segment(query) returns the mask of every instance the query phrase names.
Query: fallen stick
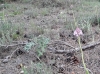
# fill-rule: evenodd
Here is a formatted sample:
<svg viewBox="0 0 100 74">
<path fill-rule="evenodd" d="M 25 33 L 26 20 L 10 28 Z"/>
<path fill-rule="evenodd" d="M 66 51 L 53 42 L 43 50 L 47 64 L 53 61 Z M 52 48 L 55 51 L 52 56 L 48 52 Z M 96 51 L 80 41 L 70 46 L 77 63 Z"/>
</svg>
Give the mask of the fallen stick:
<svg viewBox="0 0 100 74">
<path fill-rule="evenodd" d="M 52 42 L 47 45 L 57 44 L 55 43 L 59 44 L 60 42 L 61 45 L 65 45 L 70 47 L 74 49 L 75 49 L 75 47 L 68 43 L 64 41 L 58 40 L 52 40 L 54 41 L 50 41 Z"/>
<path fill-rule="evenodd" d="M 5 47 L 5 48 L 17 46 L 21 45 L 25 45 L 29 42 L 18 42 L 15 44 L 4 45 L 0 44 L 0 47 Z"/>
<path fill-rule="evenodd" d="M 74 49 L 61 50 L 56 50 L 52 52 L 56 53 L 61 54 L 74 52 L 80 51 L 80 48 L 76 48 Z M 100 44 L 100 39 L 99 41 L 92 43 L 88 45 L 82 47 L 82 49 L 83 51 L 87 49 L 95 46 Z"/>
</svg>

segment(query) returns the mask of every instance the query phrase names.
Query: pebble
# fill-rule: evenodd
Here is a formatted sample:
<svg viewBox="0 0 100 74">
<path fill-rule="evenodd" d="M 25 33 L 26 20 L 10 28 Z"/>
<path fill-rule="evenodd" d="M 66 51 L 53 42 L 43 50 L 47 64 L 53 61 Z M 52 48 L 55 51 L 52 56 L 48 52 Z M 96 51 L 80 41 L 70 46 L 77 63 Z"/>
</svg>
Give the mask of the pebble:
<svg viewBox="0 0 100 74">
<path fill-rule="evenodd" d="M 20 74 L 24 74 L 24 71 L 21 71 Z"/>
<path fill-rule="evenodd" d="M 6 63 L 8 63 L 9 60 L 7 59 L 5 59 L 1 62 Z"/>
</svg>

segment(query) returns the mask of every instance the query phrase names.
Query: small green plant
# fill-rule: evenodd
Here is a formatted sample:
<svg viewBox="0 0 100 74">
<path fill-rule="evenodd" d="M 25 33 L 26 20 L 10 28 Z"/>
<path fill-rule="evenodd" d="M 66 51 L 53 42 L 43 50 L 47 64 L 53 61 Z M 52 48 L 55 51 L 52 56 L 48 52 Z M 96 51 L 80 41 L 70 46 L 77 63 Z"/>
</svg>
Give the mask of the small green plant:
<svg viewBox="0 0 100 74">
<path fill-rule="evenodd" d="M 100 28 L 100 17 L 98 7 L 99 6 L 95 6 L 95 8 L 96 20 L 94 21 L 96 21 L 99 28 Z"/>
<path fill-rule="evenodd" d="M 43 16 L 44 16 L 48 14 L 49 14 L 49 9 L 47 8 L 43 8 L 40 10 L 40 14 Z"/>
<path fill-rule="evenodd" d="M 41 62 L 35 63 L 31 62 L 31 63 L 30 67 L 25 68 L 27 67 L 22 67 L 22 70 L 24 74 L 53 74 L 51 68 L 50 67 L 46 67 L 48 66 L 44 63 L 39 63 Z"/>
<path fill-rule="evenodd" d="M 3 19 L 0 23 L 0 44 L 2 45 L 11 44 L 15 39 L 16 41 L 18 37 L 22 37 L 15 32 L 18 30 L 18 25 L 13 25 L 12 22 L 8 21 L 3 21 Z M 21 26 L 20 25 L 20 27 L 21 27 Z"/>
<path fill-rule="evenodd" d="M 3 16 L 3 12 L 0 12 L 0 17 L 2 21 L 4 14 Z"/>
<path fill-rule="evenodd" d="M 2 44 L 6 45 L 4 44 L 8 44 L 12 43 L 13 40 L 19 36 L 16 34 L 17 29 L 18 31 L 18 26 L 14 25 L 9 21 L 8 22 L 5 18 L 5 8 L 7 8 L 6 4 L 7 5 L 6 3 L 2 5 L 3 7 L 3 9 L 1 13 L 0 14 L 0 21 L 1 19 L 0 24 L 0 42 L 1 46 Z"/>
<path fill-rule="evenodd" d="M 23 13 L 26 15 L 31 16 L 29 17 L 34 18 L 38 16 L 40 11 L 39 10 L 38 8 L 34 8 L 30 10 L 27 10 Z"/>
<path fill-rule="evenodd" d="M 31 42 L 27 43 L 24 47 L 24 50 L 28 51 L 32 48 L 31 47 L 35 45 L 33 42 Z"/>
<path fill-rule="evenodd" d="M 15 15 L 17 15 L 22 13 L 23 12 L 17 10 L 12 13 Z"/>
<path fill-rule="evenodd" d="M 40 37 L 34 38 L 34 42 L 30 42 L 26 44 L 26 45 L 24 46 L 24 50 L 29 51 L 31 49 L 32 46 L 36 45 L 35 51 L 36 51 L 37 55 L 38 55 L 38 57 L 39 57 L 43 55 L 43 53 L 45 52 L 45 49 L 47 45 L 49 43 L 49 39 L 43 36 L 39 36 Z M 35 42 L 35 43 L 34 43 Z"/>
<path fill-rule="evenodd" d="M 45 51 L 45 49 L 48 43 L 49 43 L 49 39 L 43 36 L 38 36 L 40 37 L 36 38 L 36 42 L 37 44 L 36 48 L 36 52 L 39 57 L 42 56 Z"/>
<path fill-rule="evenodd" d="M 16 26 L 13 26 L 11 22 L 7 22 L 6 20 L 6 22 L 2 21 L 1 23 L 0 21 L 0 43 L 3 44 L 7 44 L 12 42 L 14 40 L 11 38 L 12 34 L 14 34 L 16 30 L 15 27 Z"/>
<path fill-rule="evenodd" d="M 18 7 L 14 7 L 13 9 L 14 9 L 12 13 L 12 15 L 19 15 L 23 13 L 23 9 L 22 9 Z"/>
</svg>

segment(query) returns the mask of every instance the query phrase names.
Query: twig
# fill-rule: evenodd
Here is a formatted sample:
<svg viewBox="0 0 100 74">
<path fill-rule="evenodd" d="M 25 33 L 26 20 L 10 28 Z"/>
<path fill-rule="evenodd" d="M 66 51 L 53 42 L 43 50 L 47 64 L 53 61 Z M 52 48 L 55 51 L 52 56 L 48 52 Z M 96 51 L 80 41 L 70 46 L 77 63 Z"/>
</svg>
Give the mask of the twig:
<svg viewBox="0 0 100 74">
<path fill-rule="evenodd" d="M 17 50 L 19 50 L 18 46 L 11 54 L 11 55 L 4 57 L 6 58 L 2 60 L 3 63 L 7 63 L 12 57 Z"/>
<path fill-rule="evenodd" d="M 76 48 L 74 47 L 68 43 L 64 41 L 58 40 L 54 40 L 56 41 L 50 41 L 52 42 L 47 45 L 50 45 L 54 43 L 60 43 L 61 45 L 65 45 L 70 47 L 74 49 Z"/>
<path fill-rule="evenodd" d="M 18 46 L 11 54 L 9 57 L 10 60 L 14 54 L 17 50 L 19 50 Z"/>
<path fill-rule="evenodd" d="M 76 49 L 71 49 L 67 50 L 69 49 L 65 50 L 55 50 L 54 53 L 59 53 L 60 54 L 67 53 L 80 51 L 80 48 L 74 48 Z M 89 45 L 83 46 L 82 49 L 83 51 L 87 49 L 88 48 L 93 47 L 100 44 L 100 41 L 96 41 L 98 42 L 95 42 Z"/>
<path fill-rule="evenodd" d="M 0 47 L 6 47 L 6 48 L 15 46 L 22 45 L 26 45 L 27 43 L 28 42 L 24 43 L 19 43 L 15 44 L 5 45 L 0 44 Z"/>
</svg>

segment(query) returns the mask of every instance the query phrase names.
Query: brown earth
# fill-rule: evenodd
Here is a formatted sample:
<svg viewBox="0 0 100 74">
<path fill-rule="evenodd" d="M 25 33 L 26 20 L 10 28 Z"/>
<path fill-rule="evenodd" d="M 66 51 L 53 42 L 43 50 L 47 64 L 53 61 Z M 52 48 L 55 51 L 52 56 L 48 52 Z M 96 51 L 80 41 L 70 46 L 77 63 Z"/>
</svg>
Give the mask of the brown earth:
<svg viewBox="0 0 100 74">
<path fill-rule="evenodd" d="M 28 52 L 24 50 L 23 49 L 24 45 L 20 45 L 12 47 L 1 47 L 0 50 L 0 74 L 21 74 L 22 70 L 23 67 L 20 65 L 26 66 L 29 70 L 31 66 L 31 62 L 36 63 L 40 62 L 41 61 L 40 60 L 46 64 L 49 68 L 50 66 L 53 73 L 54 74 L 85 74 L 85 70 L 84 70 L 82 62 L 81 55 L 80 51 L 67 53 L 55 53 L 56 50 L 60 50 L 64 51 L 73 49 L 71 46 L 75 47 L 73 48 L 79 48 L 79 45 L 77 39 L 73 34 L 73 30 L 65 27 L 71 23 L 69 22 L 73 22 L 73 15 L 72 11 L 75 11 L 75 15 L 79 15 L 78 14 L 79 11 L 76 11 L 71 8 L 71 6 L 76 7 L 76 5 L 72 4 L 67 8 L 61 7 L 51 7 L 48 12 L 44 15 L 38 15 L 36 16 L 31 13 L 33 12 L 27 13 L 27 11 L 31 9 L 29 5 L 28 4 L 24 4 L 27 6 L 21 9 L 24 13 L 19 15 L 11 16 L 8 15 L 6 18 L 14 24 L 16 25 L 24 23 L 24 27 L 25 29 L 23 35 L 23 39 L 18 41 L 26 41 L 30 39 L 30 36 L 28 35 L 32 34 L 36 37 L 43 35 L 49 38 L 50 40 L 49 44 L 47 46 L 43 55 L 39 57 L 41 59 L 39 60 L 36 54 L 35 53 L 35 47 L 31 47 L 33 48 Z M 84 58 L 86 65 L 90 72 L 90 74 L 100 74 L 100 49 L 99 51 L 100 45 L 96 45 L 94 46 L 93 46 L 84 50 Z M 82 47 L 89 45 L 91 45 L 93 42 L 93 38 L 91 37 L 95 36 L 94 37 L 95 42 L 100 41 L 100 34 L 98 29 L 98 25 L 95 25 L 95 23 L 93 27 L 92 25 L 93 34 L 85 32 L 85 30 L 83 30 L 84 34 L 85 35 L 81 36 L 81 41 Z M 43 28 L 40 30 L 39 28 L 39 32 L 37 29 L 33 28 L 32 28 L 30 24 L 35 24 L 35 26 L 38 27 Z M 18 5 L 20 5 L 15 3 L 16 7 Z M 64 16 L 66 17 L 62 17 L 62 13 Z M 33 73 L 28 73 L 31 74 Z M 42 7 L 41 9 L 43 9 Z M 66 44 L 70 44 L 68 45 Z"/>
</svg>

